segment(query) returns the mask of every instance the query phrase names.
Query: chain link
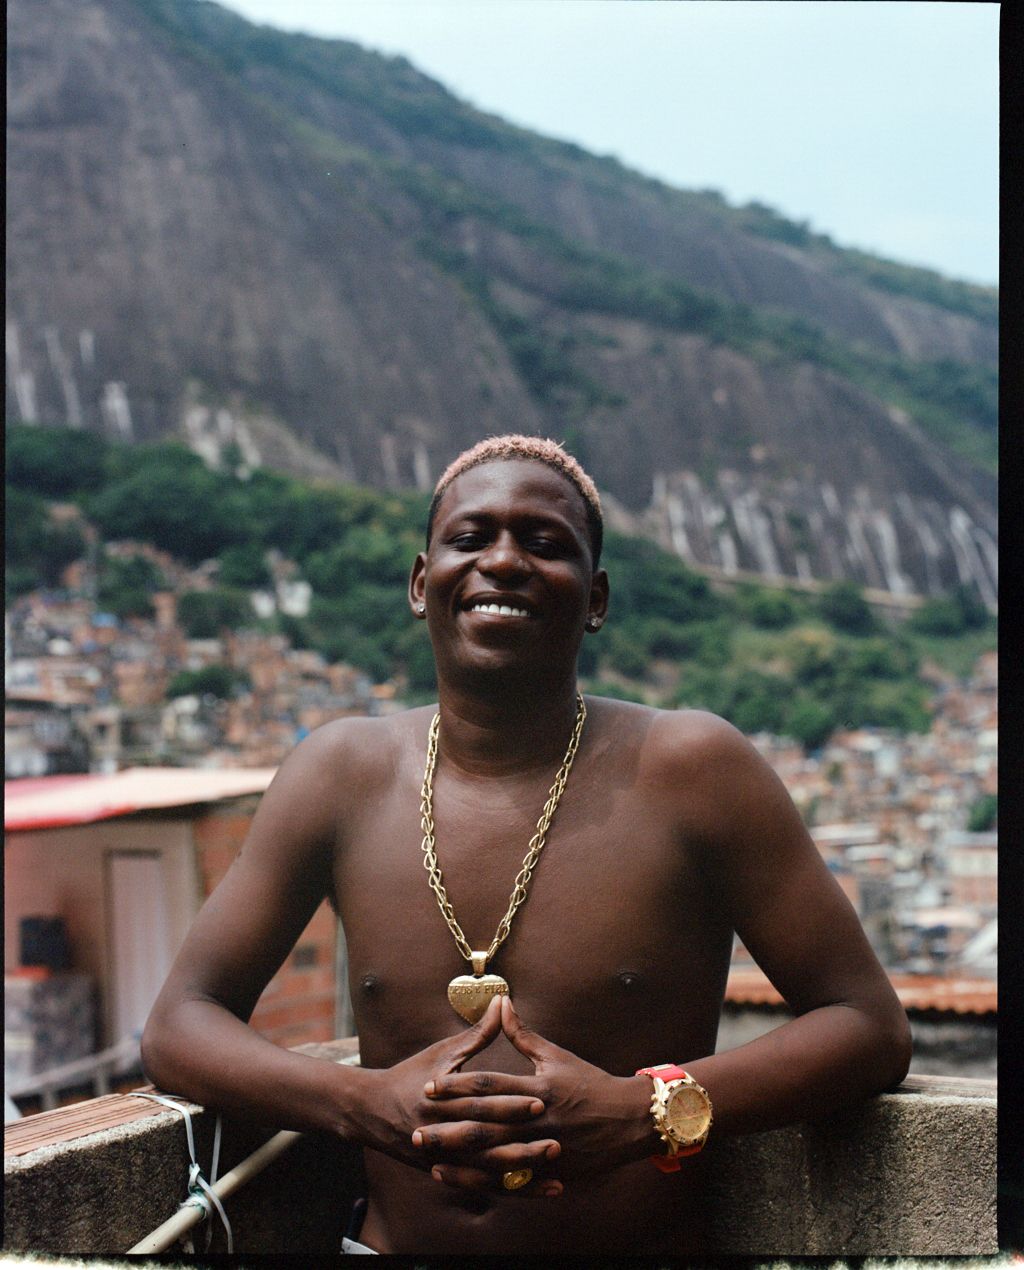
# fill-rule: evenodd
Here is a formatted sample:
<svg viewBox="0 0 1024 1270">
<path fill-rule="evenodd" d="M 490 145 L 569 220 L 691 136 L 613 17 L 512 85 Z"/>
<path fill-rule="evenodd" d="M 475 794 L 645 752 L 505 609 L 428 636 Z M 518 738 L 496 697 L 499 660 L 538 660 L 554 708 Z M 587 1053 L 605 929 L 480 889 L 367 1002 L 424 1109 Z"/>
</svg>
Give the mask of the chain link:
<svg viewBox="0 0 1024 1270">
<path fill-rule="evenodd" d="M 517 910 L 526 898 L 529 881 L 545 842 L 547 832 L 566 786 L 579 743 L 587 713 L 582 695 L 577 694 L 577 710 L 574 728 L 563 762 L 557 773 L 519 873 L 515 880 L 508 908 L 498 925 L 495 935 L 486 953 L 486 961 L 490 960 L 509 934 L 511 922 Z M 430 886 L 436 897 L 442 914 L 462 955 L 471 963 L 473 951 L 456 918 L 444 886 L 436 855 L 432 806 L 434 770 L 436 766 L 440 717 L 438 712 L 432 720 L 428 738 L 427 757 L 421 793 L 421 826 L 423 831 L 422 848 Z"/>
</svg>

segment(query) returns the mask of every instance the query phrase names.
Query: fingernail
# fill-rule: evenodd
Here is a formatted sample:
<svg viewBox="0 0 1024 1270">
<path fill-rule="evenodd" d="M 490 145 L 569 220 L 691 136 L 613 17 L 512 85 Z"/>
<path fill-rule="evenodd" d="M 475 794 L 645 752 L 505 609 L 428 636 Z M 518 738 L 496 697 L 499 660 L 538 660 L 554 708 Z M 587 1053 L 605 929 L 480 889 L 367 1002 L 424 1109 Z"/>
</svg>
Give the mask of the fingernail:
<svg viewBox="0 0 1024 1270">
<path fill-rule="evenodd" d="M 529 1110 L 532 1115 L 541 1115 L 545 1109 L 544 1102 L 537 1100 L 530 1104 Z"/>
<path fill-rule="evenodd" d="M 412 1135 L 412 1141 L 415 1146 L 420 1147 L 423 1143 L 423 1136 L 420 1130 L 416 1130 Z"/>
<path fill-rule="evenodd" d="M 434 1081 L 428 1081 L 424 1088 L 425 1096 L 430 1097 L 435 1096 L 436 1090 L 436 1085 Z"/>
<path fill-rule="evenodd" d="M 545 1148 L 545 1156 L 549 1159 L 556 1159 L 560 1154 L 560 1145 L 556 1142 L 552 1142 Z"/>
<path fill-rule="evenodd" d="M 438 1167 L 436 1166 L 431 1169 L 431 1175 L 435 1180 L 439 1182 L 443 1181 L 443 1171 Z"/>
<path fill-rule="evenodd" d="M 542 1193 L 545 1197 L 556 1197 L 561 1195 L 563 1189 L 561 1184 L 555 1181 L 551 1181 L 544 1184 L 541 1189 Z"/>
</svg>

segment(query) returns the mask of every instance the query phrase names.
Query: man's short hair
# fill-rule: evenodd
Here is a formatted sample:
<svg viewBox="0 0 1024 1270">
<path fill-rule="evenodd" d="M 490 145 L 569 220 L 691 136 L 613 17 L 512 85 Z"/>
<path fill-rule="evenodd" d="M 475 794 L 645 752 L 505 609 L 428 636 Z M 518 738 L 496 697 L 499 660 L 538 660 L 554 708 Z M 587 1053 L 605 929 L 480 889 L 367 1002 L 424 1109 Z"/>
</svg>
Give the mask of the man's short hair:
<svg viewBox="0 0 1024 1270">
<path fill-rule="evenodd" d="M 484 439 L 460 454 L 445 470 L 437 482 L 429 510 L 426 531 L 426 541 L 429 548 L 435 514 L 444 492 L 454 479 L 470 468 L 494 461 L 509 460 L 534 460 L 546 464 L 570 482 L 581 496 L 585 508 L 593 568 L 598 567 L 603 541 L 603 517 L 599 494 L 593 481 L 576 459 L 565 450 L 560 443 L 551 439 L 519 434 L 508 434 Z"/>
</svg>

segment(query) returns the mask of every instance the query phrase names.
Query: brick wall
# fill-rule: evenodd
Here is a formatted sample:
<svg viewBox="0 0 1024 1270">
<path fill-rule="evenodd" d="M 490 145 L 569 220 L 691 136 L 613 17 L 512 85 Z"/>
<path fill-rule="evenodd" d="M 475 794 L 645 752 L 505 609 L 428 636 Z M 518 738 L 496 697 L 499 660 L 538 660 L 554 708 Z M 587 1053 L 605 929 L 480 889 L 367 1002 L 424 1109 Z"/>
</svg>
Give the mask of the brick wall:
<svg viewBox="0 0 1024 1270">
<path fill-rule="evenodd" d="M 317 910 L 279 971 L 275 974 L 258 1001 L 250 1021 L 255 1030 L 273 1042 L 286 1047 L 330 1040 L 335 1037 L 336 979 L 335 970 L 336 918 L 326 900 Z M 193 821 L 193 835 L 204 900 L 228 870 L 243 842 L 255 812 L 256 799 L 207 811 Z"/>
</svg>

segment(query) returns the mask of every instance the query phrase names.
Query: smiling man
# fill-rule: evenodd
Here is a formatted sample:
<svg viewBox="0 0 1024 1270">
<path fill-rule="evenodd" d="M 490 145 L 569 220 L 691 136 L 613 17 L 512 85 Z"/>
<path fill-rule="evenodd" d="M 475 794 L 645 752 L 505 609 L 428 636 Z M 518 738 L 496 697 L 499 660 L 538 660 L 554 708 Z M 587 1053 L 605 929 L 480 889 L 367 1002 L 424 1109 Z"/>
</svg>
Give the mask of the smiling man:
<svg viewBox="0 0 1024 1270">
<path fill-rule="evenodd" d="M 699 710 L 665 711 L 577 695 L 576 664 L 582 638 L 601 629 L 609 607 L 600 504 L 593 482 L 555 442 L 512 436 L 480 443 L 441 476 L 408 592 L 413 615 L 427 622 L 437 664 L 438 706 L 379 719 L 344 719 L 317 730 L 288 757 L 264 798 L 242 852 L 197 919 L 145 1029 L 143 1059 L 153 1082 L 215 1108 L 257 1114 L 283 1127 L 325 1130 L 365 1147 L 368 1203 L 344 1250 L 371 1253 L 701 1253 L 704 1143 L 823 1115 L 898 1082 L 909 1066 L 908 1022 L 848 903 L 818 854 L 781 782 L 730 724 Z M 362 1066 L 354 1070 L 276 1048 L 246 1026 L 257 998 L 326 894 L 337 907 L 345 929 Z M 797 1016 L 774 1032 L 732 1052 L 714 1052 L 734 932 L 758 960 Z"/>
</svg>

